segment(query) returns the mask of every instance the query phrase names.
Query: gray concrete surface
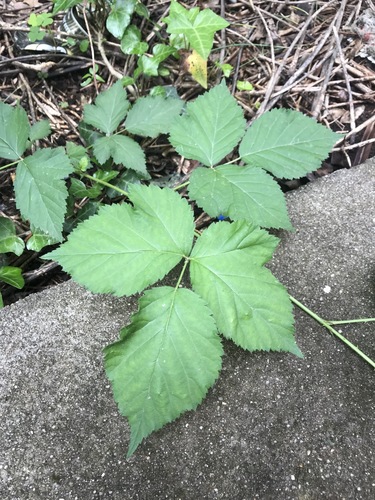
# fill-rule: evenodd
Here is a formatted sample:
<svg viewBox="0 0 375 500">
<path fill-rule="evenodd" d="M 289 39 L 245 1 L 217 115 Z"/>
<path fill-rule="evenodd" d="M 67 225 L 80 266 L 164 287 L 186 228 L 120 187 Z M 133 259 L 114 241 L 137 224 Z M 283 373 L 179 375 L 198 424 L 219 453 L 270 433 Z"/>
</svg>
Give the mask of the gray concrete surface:
<svg viewBox="0 0 375 500">
<path fill-rule="evenodd" d="M 117 338 L 119 328 L 124 325 L 135 308 L 134 300 L 94 296 L 70 281 L 3 309 L 0 313 L 0 498 L 4 500 L 29 499 L 116 499 L 299 499 L 375 499 L 374 371 L 371 367 L 301 311 L 295 310 L 297 339 L 306 358 L 298 359 L 288 354 L 246 353 L 227 342 L 221 377 L 197 411 L 189 413 L 148 438 L 129 461 L 125 459 L 129 435 L 127 423 L 118 413 L 102 368 L 102 347 Z M 375 162 L 335 173 L 289 195 L 288 202 L 296 233 L 281 234 L 282 242 L 271 268 L 293 295 L 327 319 L 338 319 L 375 316 L 374 270 Z M 375 355 L 374 324 L 356 324 L 339 328 L 374 359 Z"/>
</svg>

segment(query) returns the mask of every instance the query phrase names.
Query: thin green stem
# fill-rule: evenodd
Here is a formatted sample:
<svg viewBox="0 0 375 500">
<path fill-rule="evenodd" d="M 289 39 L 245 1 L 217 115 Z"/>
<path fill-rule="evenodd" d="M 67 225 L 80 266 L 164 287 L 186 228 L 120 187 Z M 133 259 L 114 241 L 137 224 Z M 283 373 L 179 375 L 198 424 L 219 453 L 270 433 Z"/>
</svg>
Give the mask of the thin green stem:
<svg viewBox="0 0 375 500">
<path fill-rule="evenodd" d="M 19 158 L 19 159 L 13 162 L 8 164 L 1 167 L 0 166 L 0 171 L 4 170 L 17 164 L 23 159 L 21 158 Z"/>
<path fill-rule="evenodd" d="M 336 325 L 347 324 L 358 323 L 371 322 L 375 321 L 375 318 L 361 318 L 357 319 L 347 320 L 343 320 L 335 321 L 337 320 L 331 321 L 326 321 L 331 325 Z"/>
<path fill-rule="evenodd" d="M 187 266 L 189 262 L 189 259 L 187 258 L 185 258 L 185 261 L 179 277 L 175 287 L 175 290 L 177 290 L 180 285 L 184 274 Z"/>
<path fill-rule="evenodd" d="M 242 160 L 242 158 L 240 157 L 238 157 L 234 159 L 225 163 L 225 165 L 229 165 L 235 163 L 236 163 Z"/>
<path fill-rule="evenodd" d="M 173 190 L 177 191 L 178 190 L 183 188 L 184 187 L 188 186 L 190 183 L 190 181 L 187 181 L 179 185 L 174 187 Z"/>
<path fill-rule="evenodd" d="M 98 179 L 91 175 L 86 173 L 81 173 L 79 174 L 97 183 L 112 189 L 116 191 L 125 196 L 128 196 L 128 193 L 125 191 L 105 181 Z"/>
<path fill-rule="evenodd" d="M 331 326 L 331 322 L 325 320 L 312 311 L 303 304 L 293 297 L 289 296 L 290 300 L 302 310 L 309 315 L 320 324 L 327 329 L 349 347 L 357 354 L 374 368 L 375 368 L 375 362 L 364 353 L 356 346 L 350 342 L 350 341 Z"/>
</svg>

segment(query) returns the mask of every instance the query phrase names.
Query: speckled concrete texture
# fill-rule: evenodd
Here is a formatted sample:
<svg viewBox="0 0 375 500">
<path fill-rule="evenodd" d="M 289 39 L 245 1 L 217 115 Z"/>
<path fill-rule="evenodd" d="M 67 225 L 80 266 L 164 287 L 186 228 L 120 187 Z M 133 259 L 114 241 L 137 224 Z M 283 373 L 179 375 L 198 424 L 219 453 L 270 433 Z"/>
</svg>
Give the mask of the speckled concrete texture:
<svg viewBox="0 0 375 500">
<path fill-rule="evenodd" d="M 125 459 L 129 435 L 128 425 L 118 412 L 102 367 L 102 347 L 116 339 L 119 331 L 136 307 L 135 299 L 94 296 L 70 281 L 3 309 L 0 313 L 0 494 L 1 500 L 188 499 L 299 499 L 374 499 L 375 495 L 374 371 L 370 366 L 300 310 L 295 310 L 297 341 L 306 358 L 298 359 L 288 354 L 247 353 L 226 341 L 222 375 L 197 411 L 188 413 L 147 439 L 130 460 Z M 335 173 L 288 195 L 288 205 L 296 232 L 280 234 L 282 242 L 270 267 L 294 297 L 327 319 L 340 319 L 375 316 L 375 261 L 374 256 L 375 228 L 375 162 Z M 374 359 L 375 355 L 374 324 L 353 324 L 338 328 Z"/>
</svg>

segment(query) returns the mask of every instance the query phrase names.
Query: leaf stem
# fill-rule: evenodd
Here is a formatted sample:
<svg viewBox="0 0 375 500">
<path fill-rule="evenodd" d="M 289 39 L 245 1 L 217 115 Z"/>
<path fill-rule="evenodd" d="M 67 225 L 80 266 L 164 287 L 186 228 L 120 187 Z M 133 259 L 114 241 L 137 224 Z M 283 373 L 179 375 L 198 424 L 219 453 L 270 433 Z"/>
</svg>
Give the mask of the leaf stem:
<svg viewBox="0 0 375 500">
<path fill-rule="evenodd" d="M 347 320 L 343 320 L 335 321 L 337 320 L 331 321 L 326 321 L 331 325 L 349 324 L 356 323 L 371 322 L 375 321 L 375 318 L 361 318 L 357 319 Z"/>
<path fill-rule="evenodd" d="M 4 170 L 17 164 L 18 163 L 23 159 L 21 158 L 19 158 L 19 159 L 13 162 L 8 164 L 1 167 L 0 166 L 0 171 Z"/>
<path fill-rule="evenodd" d="M 190 181 L 187 181 L 183 183 L 174 187 L 173 190 L 176 191 L 183 188 L 184 187 L 188 186 L 190 183 Z"/>
<path fill-rule="evenodd" d="M 127 197 L 128 195 L 128 193 L 120 188 L 105 181 L 98 179 L 91 175 L 86 173 L 81 173 L 79 174 L 95 182 L 105 186 L 114 190 L 118 192 Z"/>
<path fill-rule="evenodd" d="M 189 259 L 187 258 L 185 258 L 185 261 L 182 269 L 177 282 L 175 286 L 175 290 L 177 290 L 180 285 L 184 274 L 187 266 L 189 262 Z"/>
<path fill-rule="evenodd" d="M 238 158 L 234 158 L 233 160 L 226 162 L 225 161 L 225 165 L 229 165 L 231 164 L 240 162 L 242 159 L 242 157 L 236 157 Z"/>
<path fill-rule="evenodd" d="M 322 318 L 308 308 L 303 304 L 293 297 L 289 295 L 290 300 L 302 310 L 337 337 L 355 352 L 374 368 L 375 368 L 375 362 L 364 353 L 356 346 L 350 342 L 347 338 L 342 335 L 335 329 L 330 325 L 339 323 L 328 321 Z M 351 320 L 351 322 L 358 322 L 358 320 Z M 373 321 L 373 318 L 369 319 Z"/>
</svg>

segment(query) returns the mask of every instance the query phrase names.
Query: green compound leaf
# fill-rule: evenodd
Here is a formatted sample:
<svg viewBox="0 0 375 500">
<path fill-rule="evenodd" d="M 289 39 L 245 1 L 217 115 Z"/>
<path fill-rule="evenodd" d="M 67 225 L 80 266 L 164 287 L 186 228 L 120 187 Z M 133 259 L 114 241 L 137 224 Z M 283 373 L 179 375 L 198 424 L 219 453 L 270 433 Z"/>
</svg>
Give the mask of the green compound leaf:
<svg viewBox="0 0 375 500">
<path fill-rule="evenodd" d="M 111 4 L 111 11 L 107 18 L 106 22 L 106 26 L 109 32 L 116 38 L 121 39 L 126 29 L 130 23 L 131 19 L 135 9 L 136 0 L 114 0 Z"/>
<path fill-rule="evenodd" d="M 13 221 L 5 217 L 0 217 L 0 253 L 6 253 L 11 252 L 19 256 L 22 254 L 25 246 L 23 240 L 16 235 L 16 227 Z"/>
<path fill-rule="evenodd" d="M 189 255 L 191 249 L 194 231 L 193 214 L 187 202 L 171 189 L 161 189 L 155 186 L 130 185 L 129 190 L 129 198 L 134 207 L 128 204 L 116 205 L 102 207 L 98 214 L 83 222 L 70 235 L 67 242 L 43 258 L 57 260 L 74 279 L 94 292 L 103 293 L 112 293 L 117 296 L 133 294 L 156 282 L 166 274 L 185 256 Z"/>
<path fill-rule="evenodd" d="M 114 135 L 100 138 L 94 143 L 93 150 L 95 155 L 100 164 L 104 164 L 111 156 L 116 164 L 123 164 L 125 167 L 136 171 L 142 173 L 145 178 L 149 178 L 149 175 L 147 171 L 144 152 L 137 142 L 130 138 L 122 135 Z"/>
<path fill-rule="evenodd" d="M 120 80 L 109 89 L 100 93 L 96 99 L 95 104 L 85 105 L 84 110 L 83 121 L 88 124 L 93 126 L 100 130 L 106 134 L 110 134 L 115 131 L 121 122 L 125 117 L 130 104 L 126 97 L 126 92 Z"/>
<path fill-rule="evenodd" d="M 322 162 L 328 155 L 338 138 L 335 133 L 299 112 L 290 110 L 276 109 L 264 114 L 254 122 L 245 135 L 239 149 L 240 155 L 245 162 L 267 170 L 277 177 L 289 179 L 298 178 L 320 167 Z"/>
<path fill-rule="evenodd" d="M 189 194 L 192 199 L 196 200 L 199 206 L 204 209 L 206 213 L 212 217 L 225 216 L 235 220 L 243 219 L 251 223 L 268 228 L 277 228 L 292 229 L 289 219 L 284 195 L 273 178 L 262 169 L 254 167 L 242 167 L 234 165 L 221 165 L 213 169 L 199 167 L 193 171 L 189 186 Z"/>
<path fill-rule="evenodd" d="M 168 133 L 173 122 L 179 114 L 184 104 L 182 100 L 173 98 L 164 98 L 161 96 L 149 96 L 138 99 L 128 114 L 125 123 L 125 127 L 130 133 L 153 138 L 162 133 Z"/>
<path fill-rule="evenodd" d="M 30 127 L 25 110 L 19 106 L 14 108 L 4 103 L 0 102 L 0 157 L 9 160 L 18 160 L 27 148 L 27 144 L 30 131 Z"/>
<path fill-rule="evenodd" d="M 22 275 L 22 270 L 18 267 L 8 266 L 0 267 L 0 281 L 4 282 L 18 289 L 22 289 L 24 285 L 24 279 Z"/>
<path fill-rule="evenodd" d="M 111 380 L 115 399 L 122 414 L 128 418 L 131 428 L 131 438 L 128 453 L 128 458 L 146 436 L 179 416 L 182 412 L 196 408 L 218 376 L 221 366 L 222 346 L 210 311 L 202 299 L 190 290 L 170 287 L 162 287 L 146 291 L 140 302 L 140 311 L 133 316 L 131 324 L 121 332 L 122 340 L 105 348 L 105 367 L 108 378 Z"/>
<path fill-rule="evenodd" d="M 205 9 L 201 11 L 196 7 L 188 10 L 173 0 L 170 7 L 170 15 L 163 20 L 168 25 L 167 32 L 171 34 L 185 35 L 192 49 L 195 49 L 203 59 L 207 60 L 213 45 L 214 35 L 216 32 L 229 26 L 229 23 L 209 9 Z"/>
<path fill-rule="evenodd" d="M 208 166 L 213 166 L 225 157 L 238 143 L 245 131 L 245 122 L 242 110 L 225 85 L 221 84 L 215 87 L 187 105 L 185 114 L 177 118 L 171 127 L 170 136 L 170 141 L 177 151 L 184 157 L 197 160 Z"/>
<path fill-rule="evenodd" d="M 19 162 L 16 172 L 16 179 L 14 185 L 16 197 L 16 204 L 24 219 L 28 219 L 33 226 L 48 234 L 57 241 L 63 240 L 61 235 L 66 206 L 66 199 L 69 194 L 63 179 L 73 172 L 73 168 L 62 147 L 53 149 L 49 148 L 38 150 L 32 155 Z"/>
<path fill-rule="evenodd" d="M 48 136 L 51 132 L 50 124 L 49 120 L 42 120 L 37 122 L 31 126 L 30 131 L 29 138 L 32 143 L 36 141 L 44 138 Z"/>
<path fill-rule="evenodd" d="M 264 249 L 258 244 L 259 230 L 255 230 L 253 239 L 253 229 L 244 220 L 233 223 L 221 222 L 211 225 L 199 238 L 192 252 L 190 271 L 193 288 L 208 304 L 211 309 L 219 331 L 225 336 L 243 348 L 251 351 L 258 350 L 288 351 L 302 357 L 302 355 L 294 339 L 292 306 L 287 292 L 269 270 L 260 266 L 261 258 Z"/>
</svg>

